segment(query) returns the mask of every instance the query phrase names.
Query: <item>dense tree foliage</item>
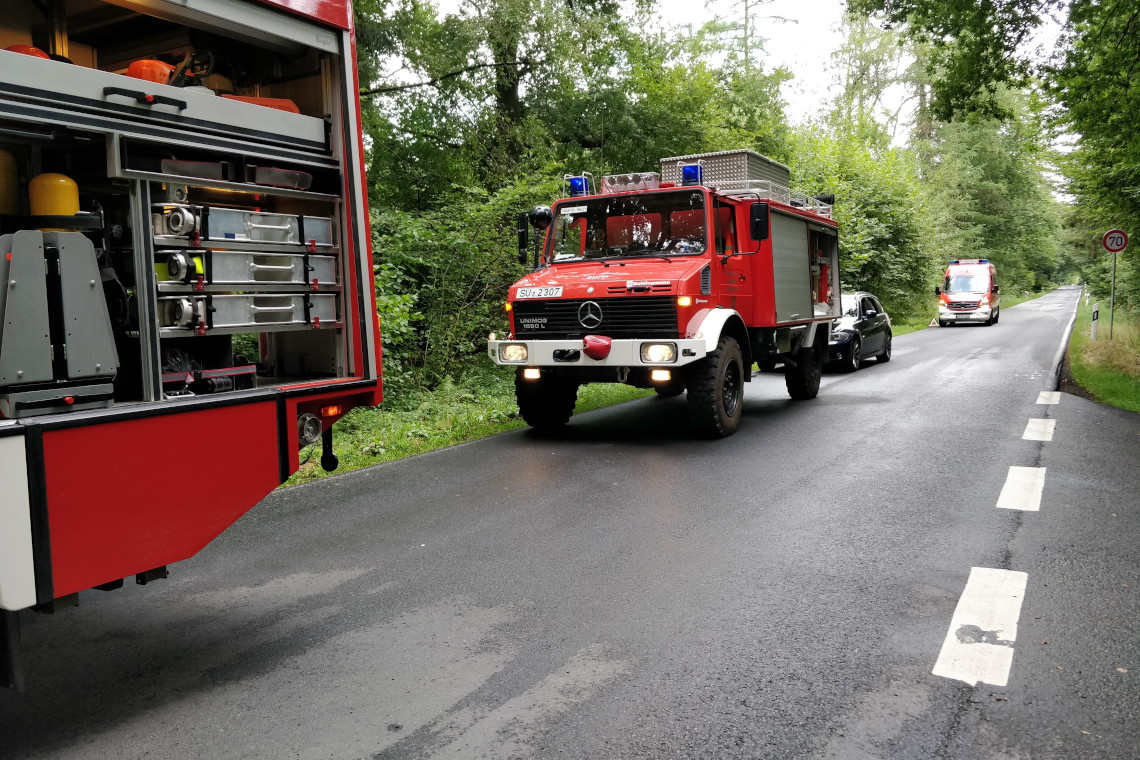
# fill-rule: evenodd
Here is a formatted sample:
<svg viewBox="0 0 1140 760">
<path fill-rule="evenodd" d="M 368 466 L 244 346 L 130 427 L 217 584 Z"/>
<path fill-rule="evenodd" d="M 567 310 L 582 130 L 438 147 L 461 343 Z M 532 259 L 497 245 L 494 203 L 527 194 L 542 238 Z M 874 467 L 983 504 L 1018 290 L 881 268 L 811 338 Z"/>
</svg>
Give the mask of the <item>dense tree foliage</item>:
<svg viewBox="0 0 1140 760">
<path fill-rule="evenodd" d="M 844 287 L 876 291 L 896 317 L 928 318 L 931 287 L 950 258 L 987 257 L 999 262 L 1010 289 L 1035 289 L 1069 276 L 1090 250 L 1079 220 L 1092 224 L 1135 208 L 1137 196 L 1118 193 L 1102 173 L 1072 171 L 1083 214 L 1067 219 L 1044 176 L 1051 161 L 1048 102 L 1034 85 L 1032 63 L 1017 47 L 1053 7 L 1051 0 L 1011 0 L 999 3 L 958 0 L 859 0 L 847 22 L 846 42 L 836 54 L 837 94 L 818 124 L 789 126 L 779 90 L 793 75 L 759 65 L 755 36 L 736 37 L 741 25 L 720 20 L 695 30 L 662 30 L 655 23 L 654 0 L 561 0 L 465 0 L 443 13 L 428 0 L 356 0 L 379 301 L 390 399 L 405 388 L 436 385 L 460 373 L 483 353 L 487 331 L 504 329 L 503 295 L 524 269 L 515 260 L 514 216 L 558 195 L 564 173 L 654 170 L 664 156 L 747 147 L 790 165 L 797 189 L 836 193 Z M 1074 126 L 1107 118 L 1106 100 L 1088 99 L 1088 89 L 1102 80 L 1136 109 L 1135 86 L 1119 72 L 1120 35 L 1135 45 L 1135 20 L 1106 19 L 1100 3 L 1076 2 L 1066 44 L 1070 56 L 1050 70 L 1048 93 L 1072 107 L 1067 116 Z M 1125 127 L 1089 128 L 1071 161 L 1076 166 L 1109 165 L 1136 188 L 1135 165 L 1115 159 L 1122 150 L 1139 158 Z M 917 115 L 909 122 L 896 94 L 901 87 Z"/>
</svg>

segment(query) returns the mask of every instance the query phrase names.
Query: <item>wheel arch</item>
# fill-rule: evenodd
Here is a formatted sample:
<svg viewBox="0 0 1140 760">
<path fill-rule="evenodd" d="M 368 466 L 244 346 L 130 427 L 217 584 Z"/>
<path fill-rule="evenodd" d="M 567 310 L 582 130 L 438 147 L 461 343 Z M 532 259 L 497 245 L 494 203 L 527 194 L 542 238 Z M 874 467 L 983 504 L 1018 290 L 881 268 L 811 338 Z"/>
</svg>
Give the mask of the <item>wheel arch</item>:
<svg viewBox="0 0 1140 760">
<path fill-rule="evenodd" d="M 737 342 L 741 351 L 744 367 L 744 378 L 746 382 L 751 380 L 751 367 L 753 363 L 751 343 L 745 322 L 737 311 L 729 309 L 712 309 L 707 312 L 697 328 L 696 335 L 704 340 L 706 345 L 706 351 L 710 352 L 716 349 L 722 336 L 732 336 Z"/>
</svg>

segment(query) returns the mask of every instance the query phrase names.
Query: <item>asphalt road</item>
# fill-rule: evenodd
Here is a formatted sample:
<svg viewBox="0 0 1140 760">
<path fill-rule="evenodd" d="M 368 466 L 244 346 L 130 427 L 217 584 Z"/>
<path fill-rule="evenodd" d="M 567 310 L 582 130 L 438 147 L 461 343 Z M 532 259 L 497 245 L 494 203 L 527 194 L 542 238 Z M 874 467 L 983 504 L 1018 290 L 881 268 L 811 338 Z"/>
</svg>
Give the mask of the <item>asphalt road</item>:
<svg viewBox="0 0 1140 760">
<path fill-rule="evenodd" d="M 197 557 L 172 567 L 166 582 L 82 595 L 81 607 L 51 617 L 25 615 L 28 693 L 0 693 L 0 757 L 36 758 L 1133 758 L 1140 754 L 1140 548 L 1140 417 L 1061 393 L 1058 404 L 1042 404 L 1078 291 L 1066 289 L 1004 311 L 998 326 L 931 329 L 895 339 L 894 361 L 826 377 L 818 400 L 791 402 L 779 376 L 762 375 L 749 385 L 740 432 L 724 441 L 691 441 L 685 426 L 684 399 L 648 399 L 574 418 L 568 437 L 552 440 L 521 431 L 275 493 Z M 1000 508 L 1013 467 L 1044 476 L 1038 509 Z M 973 594 L 983 576 L 1009 580 L 997 601 Z M 1052 440 L 1023 440 L 1030 419 L 1053 420 Z M 983 680 L 968 684 L 978 653 Z"/>
</svg>

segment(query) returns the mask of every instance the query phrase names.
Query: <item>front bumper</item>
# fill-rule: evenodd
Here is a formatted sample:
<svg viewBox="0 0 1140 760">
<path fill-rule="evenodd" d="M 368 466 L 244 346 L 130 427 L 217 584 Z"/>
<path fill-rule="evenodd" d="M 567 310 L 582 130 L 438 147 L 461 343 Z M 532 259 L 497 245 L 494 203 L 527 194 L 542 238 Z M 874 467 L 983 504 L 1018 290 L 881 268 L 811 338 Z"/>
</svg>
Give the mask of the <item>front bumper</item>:
<svg viewBox="0 0 1140 760">
<path fill-rule="evenodd" d="M 828 345 L 827 358 L 827 363 L 834 363 L 842 361 L 848 357 L 853 341 L 854 335 L 849 333 L 834 331 L 831 335 Z"/>
<path fill-rule="evenodd" d="M 498 340 L 488 341 L 488 354 L 496 364 L 508 366 L 538 367 L 631 368 L 669 369 L 687 365 L 702 358 L 707 354 L 706 343 L 703 339 L 617 339 L 612 341 L 609 355 L 602 359 L 592 359 L 583 352 L 584 345 L 582 339 L 552 340 L 525 339 L 521 340 Z M 669 343 L 676 345 L 676 360 L 672 362 L 646 362 L 641 359 L 641 346 L 648 343 L 656 344 Z M 520 362 L 505 361 L 500 358 L 499 347 L 504 344 L 521 344 L 527 346 L 527 360 Z M 577 351 L 576 359 L 571 360 L 565 357 L 574 356 L 573 351 Z M 555 359 L 556 351 L 561 358 Z"/>
<path fill-rule="evenodd" d="M 944 306 L 940 305 L 938 319 L 943 322 L 984 322 L 990 320 L 992 313 L 992 308 L 988 306 L 984 306 L 970 311 L 962 311 L 950 309 Z"/>
</svg>

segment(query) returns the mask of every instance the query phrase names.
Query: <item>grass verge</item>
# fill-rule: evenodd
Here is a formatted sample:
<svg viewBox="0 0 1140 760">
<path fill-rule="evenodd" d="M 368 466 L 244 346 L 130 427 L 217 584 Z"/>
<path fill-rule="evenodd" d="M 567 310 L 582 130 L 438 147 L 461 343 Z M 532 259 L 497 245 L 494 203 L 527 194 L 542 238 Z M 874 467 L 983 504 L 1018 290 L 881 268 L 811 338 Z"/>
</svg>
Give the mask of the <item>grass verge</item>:
<svg viewBox="0 0 1140 760">
<path fill-rule="evenodd" d="M 1099 313 L 1098 338 L 1095 342 L 1091 338 L 1092 304 L 1086 306 L 1082 298 L 1066 354 L 1069 378 L 1093 400 L 1130 411 L 1140 412 L 1140 315 L 1116 312 L 1110 341 L 1107 309 L 1102 308 Z"/>
<path fill-rule="evenodd" d="M 455 382 L 446 382 L 438 389 L 408 398 L 387 400 L 379 407 L 357 408 L 333 425 L 334 448 L 340 460 L 337 473 L 347 472 L 524 427 L 526 423 L 519 417 L 514 395 L 513 372 L 482 370 Z M 575 414 L 651 395 L 654 391 L 613 384 L 592 384 L 580 388 Z M 319 465 L 321 449 L 318 443 L 301 450 L 301 467 L 286 481 L 285 486 L 320 479 L 328 475 Z"/>
</svg>

